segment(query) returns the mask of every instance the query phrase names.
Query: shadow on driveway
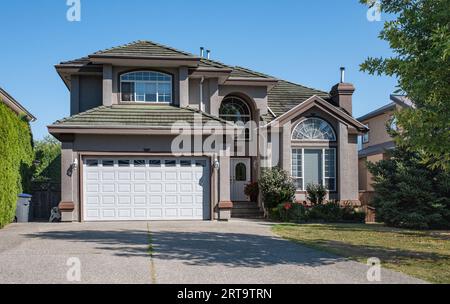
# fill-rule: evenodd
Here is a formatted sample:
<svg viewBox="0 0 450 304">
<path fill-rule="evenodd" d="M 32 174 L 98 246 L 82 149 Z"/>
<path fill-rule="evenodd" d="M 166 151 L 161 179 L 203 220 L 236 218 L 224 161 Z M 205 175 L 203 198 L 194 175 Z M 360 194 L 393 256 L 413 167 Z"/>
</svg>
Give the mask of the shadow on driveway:
<svg viewBox="0 0 450 304">
<path fill-rule="evenodd" d="M 186 265 L 208 266 L 219 265 L 230 267 L 243 267 L 260 268 L 275 265 L 322 266 L 347 260 L 326 253 L 310 249 L 282 239 L 264 235 L 237 233 L 172 231 L 156 231 L 151 234 L 154 257 L 161 260 L 171 260 L 180 262 Z M 26 235 L 27 237 L 51 240 L 62 240 L 79 243 L 96 249 L 110 251 L 113 255 L 126 257 L 139 256 L 149 256 L 148 250 L 149 244 L 149 234 L 143 230 L 118 229 L 101 231 L 95 230 L 71 231 L 56 231 L 40 232 Z"/>
</svg>

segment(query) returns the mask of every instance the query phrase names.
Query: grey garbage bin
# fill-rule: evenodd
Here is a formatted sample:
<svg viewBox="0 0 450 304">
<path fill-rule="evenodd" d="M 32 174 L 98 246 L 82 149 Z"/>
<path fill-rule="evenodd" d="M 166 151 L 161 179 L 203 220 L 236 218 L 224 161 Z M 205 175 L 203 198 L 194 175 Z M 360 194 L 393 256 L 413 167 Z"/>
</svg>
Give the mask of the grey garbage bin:
<svg viewBox="0 0 450 304">
<path fill-rule="evenodd" d="M 16 218 L 19 223 L 29 222 L 30 207 L 31 203 L 32 196 L 28 194 L 20 194 L 18 197 L 16 212 Z"/>
</svg>

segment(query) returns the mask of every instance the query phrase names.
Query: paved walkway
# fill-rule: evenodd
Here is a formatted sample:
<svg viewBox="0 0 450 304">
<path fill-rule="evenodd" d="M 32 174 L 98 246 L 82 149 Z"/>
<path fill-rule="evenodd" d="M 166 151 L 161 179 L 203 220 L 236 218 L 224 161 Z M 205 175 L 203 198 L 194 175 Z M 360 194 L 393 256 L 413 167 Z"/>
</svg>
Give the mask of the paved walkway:
<svg viewBox="0 0 450 304">
<path fill-rule="evenodd" d="M 202 283 L 222 284 L 227 283 L 251 283 L 255 284 L 276 283 L 368 283 L 366 276 L 368 266 L 304 247 L 282 239 L 271 233 L 271 223 L 259 221 L 243 221 L 235 220 L 228 223 L 214 222 L 151 222 L 48 224 L 13 224 L 0 231 L 0 283 L 70 283 L 67 279 L 67 273 L 70 267 L 66 265 L 69 258 L 77 258 L 81 263 L 81 283 Z M 389 270 L 382 270 L 382 283 L 421 283 L 421 281 Z M 149 242 L 151 238 L 155 257 L 149 258 Z"/>
</svg>

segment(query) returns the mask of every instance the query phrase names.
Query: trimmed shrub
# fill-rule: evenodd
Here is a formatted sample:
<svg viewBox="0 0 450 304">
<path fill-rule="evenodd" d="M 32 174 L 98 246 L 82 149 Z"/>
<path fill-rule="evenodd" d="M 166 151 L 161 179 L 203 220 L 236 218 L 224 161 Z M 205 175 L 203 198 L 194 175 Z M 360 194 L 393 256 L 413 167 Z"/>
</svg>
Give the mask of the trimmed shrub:
<svg viewBox="0 0 450 304">
<path fill-rule="evenodd" d="M 317 184 L 308 184 L 306 188 L 307 194 L 307 199 L 314 205 L 322 205 L 325 200 L 327 192 L 327 190 L 323 185 Z"/>
<path fill-rule="evenodd" d="M 17 198 L 20 193 L 30 191 L 30 183 L 32 174 L 33 150 L 31 131 L 28 123 L 24 118 L 19 116 L 5 105 L 1 100 L 0 103 L 0 196 L 0 229 L 13 221 L 15 214 Z"/>
<path fill-rule="evenodd" d="M 314 221 L 335 222 L 339 222 L 343 220 L 343 209 L 338 202 L 330 202 L 325 204 L 319 204 L 315 205 L 309 210 L 308 219 Z"/>
<path fill-rule="evenodd" d="M 278 220 L 286 222 L 294 222 L 298 223 L 311 222 L 339 223 L 344 222 L 361 223 L 365 223 L 365 213 L 364 211 L 349 205 L 343 206 L 337 202 L 333 201 L 323 204 L 319 204 L 311 206 L 307 206 L 297 203 L 288 203 L 280 204 L 275 208 L 271 209 L 270 216 L 271 220 Z"/>
<path fill-rule="evenodd" d="M 277 167 L 269 169 L 263 169 L 261 175 L 259 182 L 258 182 L 260 191 L 264 202 L 265 207 L 269 209 L 276 208 L 280 204 L 289 202 L 293 202 L 295 197 L 296 189 L 293 182 L 291 178 L 287 172 Z"/>
</svg>

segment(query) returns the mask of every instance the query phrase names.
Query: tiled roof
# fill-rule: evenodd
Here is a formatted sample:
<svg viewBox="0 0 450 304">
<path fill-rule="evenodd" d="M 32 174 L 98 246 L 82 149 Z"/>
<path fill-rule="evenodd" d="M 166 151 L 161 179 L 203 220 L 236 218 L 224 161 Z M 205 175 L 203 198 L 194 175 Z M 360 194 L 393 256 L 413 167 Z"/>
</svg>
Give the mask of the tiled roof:
<svg viewBox="0 0 450 304">
<path fill-rule="evenodd" d="M 144 57 L 177 57 L 196 58 L 196 56 L 186 52 L 175 49 L 174 48 L 149 41 L 136 41 L 131 43 L 124 45 L 96 52 L 93 54 L 94 56 L 105 55 L 123 56 Z"/>
<path fill-rule="evenodd" d="M 329 99 L 331 97 L 328 93 L 300 85 L 285 81 L 280 80 L 276 86 L 269 92 L 268 97 L 268 104 L 270 109 L 275 115 L 279 116 L 285 113 L 314 95 L 318 96 L 325 99 Z"/>
<path fill-rule="evenodd" d="M 192 124 L 194 121 L 195 114 L 201 115 L 203 123 L 214 121 L 224 124 L 228 124 L 224 120 L 205 114 L 190 108 L 179 108 L 174 106 L 164 105 L 121 105 L 119 106 L 101 106 L 79 114 L 55 122 L 52 126 L 75 127 L 81 126 L 86 127 L 118 127 L 129 128 L 134 127 L 138 128 L 155 127 L 171 127 L 174 123 L 181 122 L 186 122 Z"/>
</svg>

